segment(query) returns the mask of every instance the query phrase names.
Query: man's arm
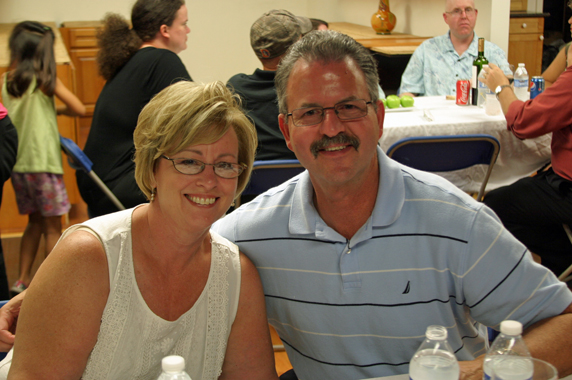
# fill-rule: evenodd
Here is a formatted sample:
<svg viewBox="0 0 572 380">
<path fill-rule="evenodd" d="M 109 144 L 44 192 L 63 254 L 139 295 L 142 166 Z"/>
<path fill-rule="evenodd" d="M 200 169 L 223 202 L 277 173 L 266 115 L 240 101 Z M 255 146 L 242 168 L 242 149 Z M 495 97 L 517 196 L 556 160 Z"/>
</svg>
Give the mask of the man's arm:
<svg viewBox="0 0 572 380">
<path fill-rule="evenodd" d="M 532 357 L 538 358 L 546 361 L 554 365 L 557 369 L 560 377 L 564 377 L 572 374 L 572 341 L 570 338 L 572 335 L 572 303 L 560 315 L 544 319 L 532 325 L 524 331 L 523 337 Z M 471 361 L 463 361 L 459 363 L 461 370 L 460 380 L 482 380 L 483 376 L 483 363 L 485 355 L 484 354 Z"/>
<path fill-rule="evenodd" d="M 423 95 L 425 91 L 424 86 L 424 63 L 423 54 L 425 46 L 422 43 L 413 53 L 402 75 L 399 91 L 399 96 L 406 95 L 412 96 Z"/>
<path fill-rule="evenodd" d="M 523 336 L 532 356 L 549 362 L 557 368 L 560 377 L 564 377 L 572 374 L 572 338 L 572 303 L 560 315 L 553 317 L 544 319 L 534 324 L 524 331 Z"/>
</svg>

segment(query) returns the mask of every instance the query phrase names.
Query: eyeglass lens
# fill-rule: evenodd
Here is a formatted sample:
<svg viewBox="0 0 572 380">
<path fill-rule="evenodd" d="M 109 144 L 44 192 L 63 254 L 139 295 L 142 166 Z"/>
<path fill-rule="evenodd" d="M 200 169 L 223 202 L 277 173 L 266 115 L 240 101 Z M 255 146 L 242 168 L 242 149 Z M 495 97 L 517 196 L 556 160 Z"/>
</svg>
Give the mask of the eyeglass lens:
<svg viewBox="0 0 572 380">
<path fill-rule="evenodd" d="M 360 99 L 351 101 L 339 103 L 331 107 L 309 107 L 293 110 L 291 114 L 293 119 L 294 125 L 299 126 L 309 126 L 321 123 L 324 118 L 326 109 L 333 109 L 340 120 L 348 120 L 360 118 L 366 116 L 368 111 L 367 106 L 370 102 Z"/>
<path fill-rule="evenodd" d="M 201 173 L 207 165 L 213 166 L 215 174 L 223 178 L 229 179 L 238 177 L 243 172 L 244 168 L 243 165 L 225 162 L 220 162 L 213 164 L 205 163 L 201 161 L 193 159 L 175 159 L 164 156 L 163 157 L 173 162 L 175 169 L 181 173 L 189 175 L 193 175 Z"/>
<path fill-rule="evenodd" d="M 468 7 L 464 9 L 457 9 L 453 10 L 453 14 L 454 14 L 457 16 L 461 16 L 464 10 L 465 15 L 470 16 L 474 14 L 475 9 L 471 7 Z"/>
</svg>

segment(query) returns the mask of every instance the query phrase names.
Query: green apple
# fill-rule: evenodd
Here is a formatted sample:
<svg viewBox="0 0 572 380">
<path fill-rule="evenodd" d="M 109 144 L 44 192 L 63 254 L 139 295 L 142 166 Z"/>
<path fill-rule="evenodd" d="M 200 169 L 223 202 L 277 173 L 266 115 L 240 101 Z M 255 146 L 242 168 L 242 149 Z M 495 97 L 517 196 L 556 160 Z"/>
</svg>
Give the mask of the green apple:
<svg viewBox="0 0 572 380">
<path fill-rule="evenodd" d="M 387 107 L 386 99 L 380 99 L 382 102 L 385 108 L 386 107 Z"/>
<path fill-rule="evenodd" d="M 410 96 L 406 95 L 403 95 L 401 98 L 401 106 L 404 107 L 413 107 L 414 105 L 414 98 Z"/>
<path fill-rule="evenodd" d="M 386 99 L 386 106 L 389 108 L 396 108 L 400 107 L 400 98 L 396 95 L 388 95 Z"/>
</svg>

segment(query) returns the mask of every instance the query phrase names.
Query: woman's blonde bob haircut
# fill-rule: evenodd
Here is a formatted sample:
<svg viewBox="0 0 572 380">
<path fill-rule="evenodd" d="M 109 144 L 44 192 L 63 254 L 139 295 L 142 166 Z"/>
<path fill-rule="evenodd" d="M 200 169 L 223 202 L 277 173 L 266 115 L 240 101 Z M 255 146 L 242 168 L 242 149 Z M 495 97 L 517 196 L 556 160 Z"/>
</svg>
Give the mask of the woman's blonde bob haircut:
<svg viewBox="0 0 572 380">
<path fill-rule="evenodd" d="M 234 128 L 238 139 L 238 161 L 248 166 L 239 177 L 235 197 L 239 196 L 248 183 L 252 169 L 257 142 L 256 130 L 252 123 L 241 110 L 239 97 L 231 93 L 223 83 L 219 81 L 207 84 L 197 84 L 193 82 L 181 81 L 166 88 L 156 95 L 143 109 L 139 116 L 134 134 L 135 156 L 135 177 L 138 185 L 149 200 L 153 191 L 155 165 L 162 155 L 172 156 L 189 146 L 214 143 L 220 139 L 230 128 Z"/>
</svg>

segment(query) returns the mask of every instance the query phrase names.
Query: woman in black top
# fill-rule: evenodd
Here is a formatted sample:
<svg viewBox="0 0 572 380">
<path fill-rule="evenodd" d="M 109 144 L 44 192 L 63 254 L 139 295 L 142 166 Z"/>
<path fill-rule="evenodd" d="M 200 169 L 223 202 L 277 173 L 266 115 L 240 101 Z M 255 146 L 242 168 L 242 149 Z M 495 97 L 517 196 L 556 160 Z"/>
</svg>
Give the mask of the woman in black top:
<svg viewBox="0 0 572 380">
<path fill-rule="evenodd" d="M 103 30 L 97 35 L 100 48 L 97 59 L 100 73 L 107 81 L 96 103 L 93 120 L 84 151 L 93 163 L 93 170 L 118 198 L 127 209 L 147 201 L 135 182 L 133 156 L 134 151 L 133 134 L 139 113 L 153 96 L 169 85 L 181 80 L 192 80 L 177 54 L 186 48 L 187 35 L 190 31 L 187 25 L 187 9 L 183 0 L 138 0 L 133 7 L 131 18 L 133 29 L 121 16 L 114 14 L 105 15 Z M 76 175 L 80 194 L 88 206 L 89 215 L 93 217 L 117 211 L 116 207 L 85 172 L 78 171 Z"/>
</svg>

